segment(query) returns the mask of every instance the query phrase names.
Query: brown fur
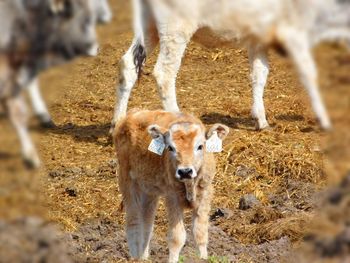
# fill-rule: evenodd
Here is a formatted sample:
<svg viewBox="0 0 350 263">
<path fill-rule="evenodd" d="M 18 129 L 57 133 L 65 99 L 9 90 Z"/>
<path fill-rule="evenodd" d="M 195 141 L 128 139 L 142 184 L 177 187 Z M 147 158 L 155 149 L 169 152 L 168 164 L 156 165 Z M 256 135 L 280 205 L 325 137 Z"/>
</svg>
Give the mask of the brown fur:
<svg viewBox="0 0 350 263">
<path fill-rule="evenodd" d="M 130 253 L 135 258 L 148 258 L 148 244 L 152 230 L 154 216 L 159 196 L 165 196 L 169 220 L 169 240 L 170 262 L 176 262 L 180 251 L 185 241 L 184 237 L 185 233 L 183 222 L 183 209 L 188 208 L 193 208 L 193 231 L 195 239 L 200 251 L 201 257 L 206 258 L 206 248 L 208 240 L 208 216 L 213 191 L 212 182 L 215 172 L 215 162 L 213 154 L 203 151 L 201 160 L 194 156 L 194 139 L 199 132 L 205 133 L 205 126 L 196 118 L 187 114 L 158 111 L 132 111 L 127 114 L 126 118 L 120 121 L 115 131 L 114 137 L 119 165 L 118 179 L 126 211 L 127 230 Z M 176 164 L 174 164 L 169 148 L 160 156 L 147 150 L 152 138 L 148 131 L 148 126 L 157 124 L 164 134 L 175 124 L 184 124 L 177 130 L 172 132 L 172 139 L 176 144 Z M 176 169 L 179 165 L 201 162 L 197 175 L 194 179 L 188 179 L 181 181 L 175 177 Z M 201 128 L 198 130 L 182 128 L 188 124 L 196 124 Z M 137 241 L 132 239 L 130 231 L 136 231 Z M 137 233 L 137 227 L 142 233 Z M 142 235 L 144 240 L 140 240 Z M 228 130 L 226 126 L 226 135 Z"/>
</svg>

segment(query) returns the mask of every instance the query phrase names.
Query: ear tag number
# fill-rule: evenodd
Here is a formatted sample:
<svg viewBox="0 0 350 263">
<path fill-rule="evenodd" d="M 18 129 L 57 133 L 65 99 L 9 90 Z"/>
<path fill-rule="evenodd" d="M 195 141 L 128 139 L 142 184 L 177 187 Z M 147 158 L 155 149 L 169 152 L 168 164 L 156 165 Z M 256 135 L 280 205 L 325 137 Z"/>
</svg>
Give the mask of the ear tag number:
<svg viewBox="0 0 350 263">
<path fill-rule="evenodd" d="M 222 141 L 218 136 L 216 131 L 214 131 L 212 135 L 206 142 L 206 151 L 209 152 L 221 152 L 222 150 Z"/>
<path fill-rule="evenodd" d="M 158 155 L 162 155 L 165 148 L 165 145 L 163 141 L 163 138 L 159 136 L 159 137 L 152 139 L 152 140 L 148 148 L 149 151 L 154 153 Z"/>
</svg>

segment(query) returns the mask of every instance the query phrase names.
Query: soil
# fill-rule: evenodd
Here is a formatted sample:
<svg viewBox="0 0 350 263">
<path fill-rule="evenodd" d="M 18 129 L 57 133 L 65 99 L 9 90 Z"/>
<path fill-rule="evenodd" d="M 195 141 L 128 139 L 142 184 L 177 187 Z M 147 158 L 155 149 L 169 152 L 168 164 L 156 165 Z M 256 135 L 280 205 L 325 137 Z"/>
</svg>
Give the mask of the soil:
<svg viewBox="0 0 350 263">
<path fill-rule="evenodd" d="M 308 98 L 289 59 L 271 51 L 269 55 L 271 67 L 264 100 L 271 129 L 259 132 L 250 116 L 251 98 L 251 87 L 249 79 L 249 66 L 246 49 L 236 46 L 207 47 L 192 41 L 184 57 L 177 81 L 177 96 L 181 109 L 200 117 L 207 127 L 220 121 L 230 127 L 230 134 L 224 142 L 224 151 L 216 156 L 218 170 L 214 182 L 215 194 L 212 206 L 209 248 L 210 262 L 282 262 L 297 258 L 328 260 L 332 262 L 349 262 L 349 215 L 348 189 L 340 183 L 350 170 L 350 77 L 350 55 L 342 45 L 320 45 L 314 52 L 319 69 L 321 90 L 334 125 L 333 132 L 323 133 L 317 124 Z M 56 128 L 40 129 L 34 115 L 30 121 L 30 129 L 44 165 L 39 171 L 27 171 L 21 161 L 18 140 L 4 114 L 0 113 L 0 241 L 7 246 L 0 245 L 0 262 L 27 262 L 29 255 L 37 256 L 28 262 L 127 262 L 129 258 L 124 230 L 124 213 L 120 208 L 121 199 L 116 178 L 117 164 L 114 149 L 110 142 L 108 132 L 115 102 L 115 88 L 118 81 L 118 62 L 133 40 L 129 1 L 111 0 L 114 16 L 112 23 L 98 28 L 101 46 L 98 57 L 77 59 L 72 63 L 49 70 L 40 77 L 41 86 Z M 142 77 L 132 93 L 129 108 L 157 109 L 161 107 L 154 78 L 151 73 L 157 54 L 156 50 L 147 60 Z M 167 224 L 165 209 L 161 203 L 156 219 L 154 236 L 151 243 L 151 262 L 165 262 L 167 258 L 166 232 Z M 188 230 L 188 240 L 181 254 L 183 262 L 200 262 L 190 232 L 190 214 L 186 214 L 186 226 Z M 256 198 L 253 205 L 244 210 L 239 209 L 239 199 L 249 195 Z M 60 257 L 54 255 L 48 244 L 54 244 Z M 45 236 L 45 245 L 39 240 Z"/>
</svg>

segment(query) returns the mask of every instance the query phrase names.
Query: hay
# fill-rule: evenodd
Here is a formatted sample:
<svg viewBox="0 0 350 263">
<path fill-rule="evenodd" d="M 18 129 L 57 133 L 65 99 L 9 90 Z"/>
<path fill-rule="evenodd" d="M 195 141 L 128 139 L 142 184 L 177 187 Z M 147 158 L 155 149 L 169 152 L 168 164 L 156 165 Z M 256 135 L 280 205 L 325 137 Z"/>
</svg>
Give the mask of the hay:
<svg viewBox="0 0 350 263">
<path fill-rule="evenodd" d="M 177 80 L 177 91 L 180 108 L 201 118 L 207 127 L 219 121 L 231 127 L 231 131 L 224 143 L 224 151 L 216 155 L 217 171 L 214 182 L 215 192 L 213 211 L 217 208 L 225 208 L 234 212 L 230 219 L 219 219 L 212 223 L 245 244 L 262 242 L 287 236 L 296 242 L 302 238 L 315 209 L 312 197 L 317 190 L 324 187 L 331 169 L 342 175 L 349 167 L 349 126 L 348 83 L 343 81 L 348 71 L 348 64 L 338 66 L 338 71 L 332 71 L 336 58 L 343 56 L 344 51 L 322 46 L 316 53 L 321 66 L 321 83 L 338 132 L 327 135 L 320 132 L 314 119 L 309 100 L 303 90 L 289 61 L 271 54 L 271 72 L 265 95 L 266 107 L 271 130 L 259 132 L 255 131 L 255 123 L 250 119 L 251 92 L 248 61 L 245 50 L 224 47 L 217 49 L 209 49 L 195 43 L 190 43 Z M 128 24 L 130 20 L 127 10 L 129 3 L 117 0 L 114 7 L 116 15 L 115 22 L 100 29 L 101 43 L 101 54 L 95 58 L 80 59 L 65 67 L 51 70 L 42 76 L 41 81 L 47 92 L 47 97 L 51 103 L 50 109 L 57 128 L 47 131 L 36 131 L 37 144 L 45 167 L 39 173 L 43 186 L 44 207 L 50 220 L 57 222 L 67 231 L 73 231 L 92 218 L 103 218 L 116 222 L 122 226 L 124 222 L 124 214 L 118 210 L 121 200 L 115 174 L 116 169 L 114 148 L 109 143 L 108 131 L 113 111 L 119 59 L 131 43 L 132 33 Z M 156 51 L 147 61 L 142 79 L 132 93 L 129 107 L 155 109 L 161 107 L 154 79 L 150 73 L 156 58 Z M 261 203 L 261 207 L 246 211 L 238 211 L 239 199 L 245 194 L 254 194 Z M 165 238 L 167 226 L 165 210 L 161 203 L 156 219 L 156 235 Z M 16 153 L 13 149 L 14 137 L 9 136 L 9 129 L 3 129 L 0 136 L 1 144 L 17 159 Z M 18 160 L 13 169 L 3 170 L 6 176 L 1 179 L 0 184 L 7 185 L 8 178 L 12 176 L 20 181 L 23 171 Z M 23 207 L 26 198 L 17 198 L 12 191 L 1 207 Z M 324 163 L 325 156 L 333 168 L 325 170 Z M 74 189 L 76 196 L 67 195 L 66 188 Z M 26 187 L 22 186 L 19 191 L 26 196 Z M 29 202 L 33 207 L 42 205 Z M 6 131 L 6 139 L 2 135 Z"/>
</svg>

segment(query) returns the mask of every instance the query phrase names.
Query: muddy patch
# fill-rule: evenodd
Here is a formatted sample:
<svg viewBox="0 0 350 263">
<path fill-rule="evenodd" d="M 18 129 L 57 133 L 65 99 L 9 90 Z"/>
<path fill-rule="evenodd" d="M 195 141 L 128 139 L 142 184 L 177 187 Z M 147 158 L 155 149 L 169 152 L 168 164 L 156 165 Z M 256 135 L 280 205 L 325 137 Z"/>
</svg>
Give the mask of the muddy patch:
<svg viewBox="0 0 350 263">
<path fill-rule="evenodd" d="M 76 252 L 82 258 L 86 258 L 87 262 L 112 262 L 120 260 L 129 260 L 128 249 L 123 226 L 107 220 L 94 220 L 82 226 L 78 231 L 71 234 Z M 215 262 L 241 262 L 245 260 L 248 262 L 278 262 L 288 254 L 291 244 L 288 238 L 283 238 L 269 242 L 267 242 L 257 245 L 244 245 L 240 243 L 235 239 L 227 235 L 223 230 L 216 226 L 211 226 L 209 230 L 209 242 L 208 251 L 211 259 Z M 167 245 L 165 240 L 155 234 L 151 242 L 150 260 L 153 262 L 166 262 L 168 255 Z M 187 228 L 187 241 L 182 251 L 181 256 L 183 262 L 206 262 L 199 259 L 193 238 L 190 231 L 189 225 Z"/>
<path fill-rule="evenodd" d="M 70 235 L 64 234 L 51 224 L 45 223 L 42 219 L 33 217 L 26 217 L 10 221 L 0 221 L 0 262 L 17 262 L 21 263 L 28 262 L 45 262 L 60 263 L 85 262 L 84 254 L 80 257 L 76 255 Z"/>
</svg>

